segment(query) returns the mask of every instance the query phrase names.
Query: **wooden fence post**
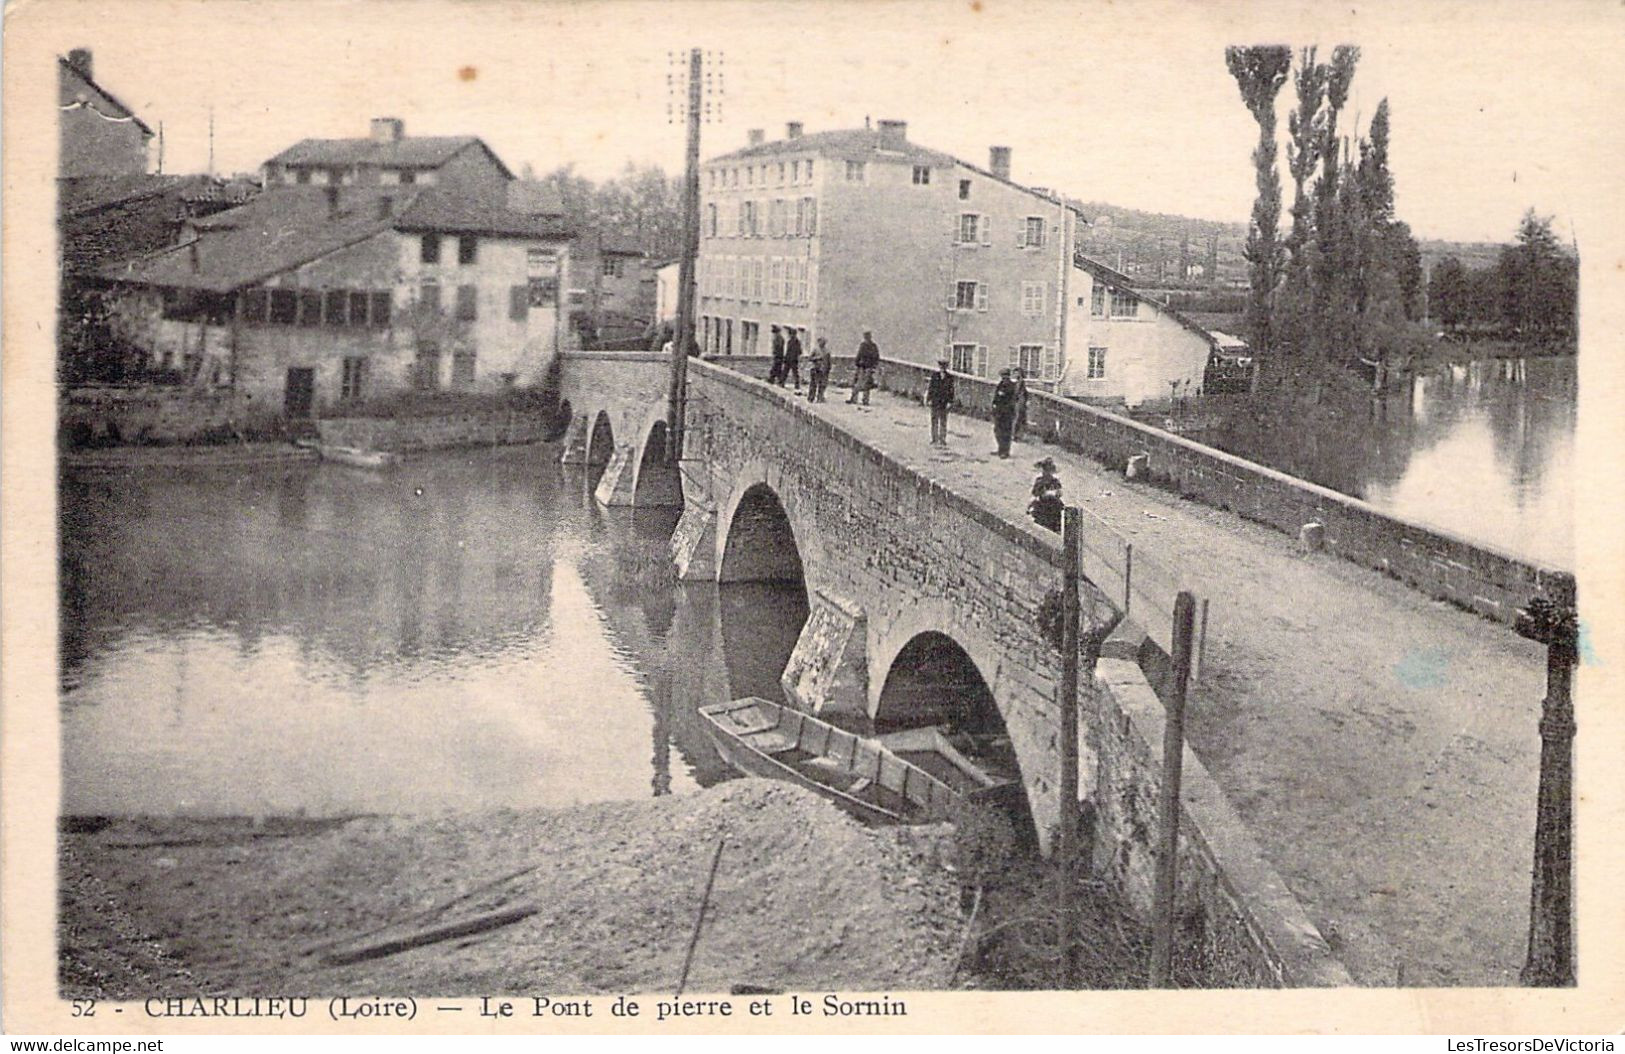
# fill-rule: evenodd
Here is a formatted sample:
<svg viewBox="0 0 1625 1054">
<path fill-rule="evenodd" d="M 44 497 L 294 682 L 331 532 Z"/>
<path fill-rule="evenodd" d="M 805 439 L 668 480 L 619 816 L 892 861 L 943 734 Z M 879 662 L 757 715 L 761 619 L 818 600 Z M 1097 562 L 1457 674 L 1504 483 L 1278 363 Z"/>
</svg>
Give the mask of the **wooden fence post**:
<svg viewBox="0 0 1625 1054">
<path fill-rule="evenodd" d="M 1191 669 L 1195 608 L 1194 595 L 1188 591 L 1180 591 L 1176 599 L 1173 624 L 1173 646 L 1171 682 L 1166 703 L 1162 778 L 1160 784 L 1160 824 L 1154 899 L 1153 938 L 1149 978 L 1150 988 L 1165 988 L 1171 985 L 1172 949 L 1177 884 L 1181 778 L 1184 741 L 1183 729 L 1185 696 Z"/>
</svg>

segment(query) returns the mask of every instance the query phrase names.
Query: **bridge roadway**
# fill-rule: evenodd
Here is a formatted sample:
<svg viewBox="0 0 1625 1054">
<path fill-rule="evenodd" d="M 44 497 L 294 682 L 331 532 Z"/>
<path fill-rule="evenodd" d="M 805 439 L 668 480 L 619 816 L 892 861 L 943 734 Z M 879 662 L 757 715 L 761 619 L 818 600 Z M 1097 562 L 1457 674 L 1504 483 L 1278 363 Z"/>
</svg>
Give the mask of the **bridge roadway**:
<svg viewBox="0 0 1625 1054">
<path fill-rule="evenodd" d="M 1211 601 L 1202 673 L 1190 696 L 1187 732 L 1196 751 L 1358 984 L 1513 985 L 1524 957 L 1539 749 L 1537 724 L 1544 687 L 1544 651 L 1505 628 L 1333 556 L 1301 553 L 1288 536 L 1107 471 L 1087 458 L 1044 444 L 1018 441 L 1008 462 L 996 458 L 988 423 L 955 415 L 947 451 L 930 447 L 926 410 L 911 400 L 877 390 L 872 407 L 851 406 L 837 389 L 817 414 L 941 485 L 1007 517 L 1023 517 L 1037 457 L 1055 457 L 1068 501 L 1091 511 L 1133 542 L 1135 553 L 1169 568 Z"/>
</svg>

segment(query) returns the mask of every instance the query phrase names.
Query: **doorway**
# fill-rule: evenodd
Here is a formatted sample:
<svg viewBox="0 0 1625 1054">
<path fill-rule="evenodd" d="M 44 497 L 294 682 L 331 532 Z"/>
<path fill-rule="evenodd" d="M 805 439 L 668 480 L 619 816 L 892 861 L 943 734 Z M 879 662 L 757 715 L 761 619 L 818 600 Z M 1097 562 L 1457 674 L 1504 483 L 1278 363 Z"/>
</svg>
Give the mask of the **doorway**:
<svg viewBox="0 0 1625 1054">
<path fill-rule="evenodd" d="M 308 419 L 311 415 L 314 390 L 314 368 L 288 368 L 286 375 L 284 411 L 285 416 L 291 419 Z"/>
</svg>

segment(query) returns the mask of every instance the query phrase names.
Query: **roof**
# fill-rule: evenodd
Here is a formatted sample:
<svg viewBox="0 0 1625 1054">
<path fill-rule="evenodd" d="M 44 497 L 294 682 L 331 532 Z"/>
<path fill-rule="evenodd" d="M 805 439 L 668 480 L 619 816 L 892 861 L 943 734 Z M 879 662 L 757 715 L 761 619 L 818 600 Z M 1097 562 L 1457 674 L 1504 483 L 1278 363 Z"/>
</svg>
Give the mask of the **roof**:
<svg viewBox="0 0 1625 1054">
<path fill-rule="evenodd" d="M 409 205 L 400 211 L 395 226 L 400 230 L 484 235 L 503 237 L 555 239 L 570 237 L 570 229 L 561 216 L 545 213 L 531 213 L 508 207 L 505 197 L 499 201 L 463 191 L 429 187 L 418 191 Z"/>
<path fill-rule="evenodd" d="M 1156 310 L 1177 322 L 1185 328 L 1202 337 L 1213 347 L 1219 347 L 1215 334 L 1164 302 L 1155 300 L 1134 287 L 1129 277 L 1100 262 L 1075 252 L 1073 258 L 1074 266 L 1089 272 L 1105 284 L 1120 291 L 1130 293 L 1139 300 L 1152 304 Z"/>
<path fill-rule="evenodd" d="M 591 244 L 602 254 L 645 257 L 648 253 L 634 237 L 620 232 L 599 230 L 580 231 L 580 239 Z"/>
<path fill-rule="evenodd" d="M 104 279 L 165 287 L 225 293 L 251 285 L 391 229 L 396 223 L 394 216 L 380 217 L 378 199 L 385 196 L 367 188 L 347 188 L 356 191 L 341 198 L 339 213 L 331 217 L 325 188 L 294 187 L 265 192 L 242 206 L 193 221 L 196 239 L 128 262 L 104 268 L 97 273 Z"/>
<path fill-rule="evenodd" d="M 1218 330 L 1209 330 L 1216 346 L 1223 348 L 1244 348 L 1248 345 L 1243 339 Z"/>
<path fill-rule="evenodd" d="M 304 139 L 269 159 L 266 163 L 296 167 L 326 167 L 360 165 L 397 168 L 436 169 L 466 149 L 477 148 L 484 151 L 507 178 L 512 179 L 512 173 L 480 138 L 472 136 L 404 136 L 398 139 L 383 141 L 365 137 L 334 139 Z"/>
<path fill-rule="evenodd" d="M 899 149 L 881 149 L 881 131 L 874 129 L 847 129 L 806 134 L 792 139 L 777 140 L 743 148 L 711 159 L 706 163 L 783 155 L 813 153 L 819 156 L 850 160 L 877 158 L 920 161 L 935 164 L 950 164 L 957 160 L 950 155 L 926 148 L 905 140 Z"/>
<path fill-rule="evenodd" d="M 133 121 L 148 137 L 154 134 L 153 129 L 138 117 L 132 109 L 63 56 L 58 56 L 59 66 L 71 73 L 82 82 L 102 96 L 103 100 L 117 112 L 110 114 L 100 114 L 105 118 L 116 120 L 127 119 Z M 71 105 L 71 102 L 63 102 L 63 106 Z"/>
<path fill-rule="evenodd" d="M 162 287 L 227 292 L 258 283 L 390 230 L 482 234 L 490 236 L 561 239 L 569 233 L 559 218 L 518 213 L 502 205 L 436 188 L 294 186 L 271 189 L 243 205 L 191 222 L 196 239 L 97 272 L 103 279 Z M 338 190 L 338 212 L 333 213 L 328 191 Z M 380 210 L 385 198 L 391 205 L 388 215 Z"/>
<path fill-rule="evenodd" d="M 58 212 L 61 217 L 69 219 L 83 216 L 111 207 L 175 192 L 191 192 L 208 177 L 140 174 L 128 175 L 65 178 L 58 180 Z"/>
</svg>

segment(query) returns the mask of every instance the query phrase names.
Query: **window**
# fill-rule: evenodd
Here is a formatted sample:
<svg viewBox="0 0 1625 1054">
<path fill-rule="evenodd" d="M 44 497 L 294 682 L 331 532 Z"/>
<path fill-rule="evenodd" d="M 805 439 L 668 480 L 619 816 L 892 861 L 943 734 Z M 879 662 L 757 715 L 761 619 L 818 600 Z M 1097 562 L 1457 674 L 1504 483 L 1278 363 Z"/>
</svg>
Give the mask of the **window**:
<svg viewBox="0 0 1625 1054">
<path fill-rule="evenodd" d="M 766 298 L 769 303 L 784 303 L 783 293 L 785 262 L 782 258 L 774 258 L 769 265 L 768 288 Z"/>
<path fill-rule="evenodd" d="M 368 294 L 363 291 L 352 291 L 348 293 L 349 305 L 349 317 L 351 325 L 359 326 L 366 325 L 368 320 Z"/>
<path fill-rule="evenodd" d="M 714 203 L 708 203 L 706 207 L 706 235 L 713 238 L 718 236 L 718 206 Z"/>
<path fill-rule="evenodd" d="M 799 183 L 801 176 L 801 162 L 798 160 L 791 162 L 791 180 L 792 184 Z"/>
<path fill-rule="evenodd" d="M 954 310 L 975 310 L 986 311 L 988 307 L 988 289 L 987 284 L 975 281 L 957 281 L 954 286 L 950 304 Z"/>
<path fill-rule="evenodd" d="M 601 268 L 603 277 L 622 277 L 624 261 L 618 257 L 606 255 L 602 258 Z"/>
<path fill-rule="evenodd" d="M 1139 301 L 1133 294 L 1118 290 L 1113 290 L 1111 294 L 1110 313 L 1112 318 L 1137 318 Z"/>
<path fill-rule="evenodd" d="M 242 295 L 243 313 L 244 322 L 262 323 L 267 320 L 269 305 L 269 296 L 268 291 L 262 288 L 252 288 L 244 291 Z"/>
<path fill-rule="evenodd" d="M 341 399 L 346 402 L 354 402 L 363 399 L 367 361 L 366 357 L 345 357 L 342 364 L 341 391 Z"/>
<path fill-rule="evenodd" d="M 745 171 L 745 185 L 750 186 L 754 185 L 754 166 L 746 166 Z"/>
<path fill-rule="evenodd" d="M 959 219 L 958 240 L 960 244 L 968 245 L 977 244 L 989 244 L 990 238 L 989 226 L 982 215 L 972 213 L 961 213 Z"/>
<path fill-rule="evenodd" d="M 439 387 L 439 369 L 440 351 L 437 343 L 428 339 L 420 339 L 416 352 L 414 367 L 414 386 L 420 390 L 431 390 Z"/>
<path fill-rule="evenodd" d="M 1015 366 L 1021 369 L 1027 378 L 1037 378 L 1042 375 L 1043 365 L 1044 346 L 1037 344 L 1023 344 L 1018 347 Z"/>
<path fill-rule="evenodd" d="M 421 239 L 420 262 L 428 264 L 437 264 L 440 260 L 440 236 L 436 234 L 424 234 Z"/>
<path fill-rule="evenodd" d="M 458 264 L 465 266 L 476 263 L 477 249 L 477 237 L 470 235 L 463 235 L 458 237 Z"/>
<path fill-rule="evenodd" d="M 1088 350 L 1087 379 L 1103 379 L 1106 375 L 1106 361 L 1107 347 L 1090 346 Z"/>
<path fill-rule="evenodd" d="M 429 282 L 425 282 L 420 286 L 419 301 L 421 313 L 427 318 L 438 315 L 441 309 L 441 291 L 439 285 Z"/>
<path fill-rule="evenodd" d="M 321 324 L 322 300 L 322 294 L 315 290 L 302 290 L 299 294 L 299 324 L 303 326 L 316 326 Z"/>
<path fill-rule="evenodd" d="M 960 200 L 968 200 L 971 195 L 971 180 L 967 179 L 961 179 L 958 185 L 958 196 Z"/>
<path fill-rule="evenodd" d="M 472 285 L 460 285 L 457 290 L 456 313 L 457 320 L 468 321 L 475 320 L 477 314 L 476 305 L 476 287 Z"/>
<path fill-rule="evenodd" d="M 510 289 L 510 319 L 516 321 L 525 321 L 528 317 L 529 310 L 528 287 L 524 285 L 512 285 Z"/>
<path fill-rule="evenodd" d="M 311 181 L 311 172 L 308 170 L 301 170 L 296 173 L 295 182 L 301 185 L 309 184 Z"/>
<path fill-rule="evenodd" d="M 369 294 L 370 306 L 369 325 L 373 328 L 388 328 L 391 320 L 391 294 L 387 291 L 376 291 Z"/>
<path fill-rule="evenodd" d="M 765 298 L 766 271 L 766 259 L 758 256 L 754 261 L 752 267 L 752 295 L 754 300 L 761 301 Z"/>
<path fill-rule="evenodd" d="M 531 277 L 527 286 L 529 307 L 540 308 L 551 308 L 556 306 L 557 302 L 558 285 L 556 277 Z"/>
<path fill-rule="evenodd" d="M 914 185 L 928 185 L 930 181 L 931 170 L 929 166 L 923 166 L 915 165 L 912 170 L 912 181 Z"/>
<path fill-rule="evenodd" d="M 786 165 L 782 162 L 778 162 L 776 168 L 776 182 L 780 185 L 784 184 L 786 172 Z"/>
<path fill-rule="evenodd" d="M 865 175 L 865 163 L 860 161 L 852 161 L 848 160 L 845 165 L 845 177 L 847 182 L 863 182 Z"/>
<path fill-rule="evenodd" d="M 1027 216 L 1024 221 L 1023 226 L 1018 236 L 1018 245 L 1024 247 L 1042 247 L 1045 241 L 1046 227 L 1046 222 L 1043 217 L 1035 216 Z"/>
<path fill-rule="evenodd" d="M 805 163 L 805 179 L 809 182 L 813 180 L 814 163 L 812 159 L 808 159 Z"/>
<path fill-rule="evenodd" d="M 292 325 L 297 321 L 298 301 L 296 291 L 289 289 L 272 289 L 270 293 L 270 320 L 271 324 Z"/>
<path fill-rule="evenodd" d="M 412 185 L 416 183 L 416 173 L 412 171 L 400 171 L 399 180 L 400 184 L 407 185 Z"/>
<path fill-rule="evenodd" d="M 1022 286 L 1022 298 L 1021 303 L 1022 313 L 1026 315 L 1042 315 L 1045 310 L 1047 284 L 1043 282 L 1035 282 L 1023 281 Z"/>
<path fill-rule="evenodd" d="M 323 321 L 326 326 L 344 326 L 349 324 L 348 311 L 348 296 L 345 290 L 329 290 L 324 293 L 323 312 Z"/>
<path fill-rule="evenodd" d="M 806 206 L 806 220 L 804 234 L 810 237 L 817 234 L 817 203 L 815 198 L 809 197 L 804 199 Z"/>
<path fill-rule="evenodd" d="M 452 361 L 451 386 L 455 388 L 472 388 L 475 381 L 475 367 L 476 357 L 474 349 L 460 348 L 453 352 Z"/>
<path fill-rule="evenodd" d="M 741 321 L 740 332 L 742 354 L 749 356 L 757 353 L 759 330 L 759 323 L 754 321 Z"/>
<path fill-rule="evenodd" d="M 1091 315 L 1096 318 L 1103 318 L 1106 314 L 1105 288 L 1097 283 L 1092 287 L 1091 310 Z"/>
<path fill-rule="evenodd" d="M 956 343 L 951 346 L 950 367 L 952 371 L 964 374 L 973 374 L 976 369 L 976 345 L 967 343 Z"/>
</svg>

